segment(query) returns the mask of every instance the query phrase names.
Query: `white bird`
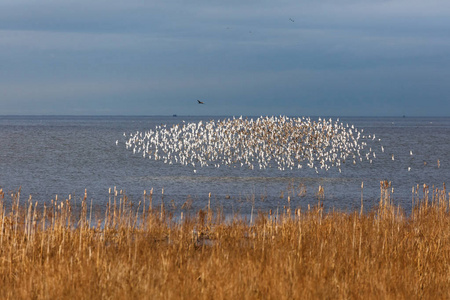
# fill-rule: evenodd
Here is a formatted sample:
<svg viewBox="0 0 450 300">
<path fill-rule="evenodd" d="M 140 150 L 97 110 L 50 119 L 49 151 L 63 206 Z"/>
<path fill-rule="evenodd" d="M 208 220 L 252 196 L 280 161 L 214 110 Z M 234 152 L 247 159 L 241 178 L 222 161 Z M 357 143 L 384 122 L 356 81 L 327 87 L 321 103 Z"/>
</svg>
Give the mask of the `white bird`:
<svg viewBox="0 0 450 300">
<path fill-rule="evenodd" d="M 153 157 L 150 153 L 154 152 L 154 158 L 170 164 L 174 161 L 183 165 L 189 165 L 205 167 L 209 165 L 218 167 L 222 164 L 232 167 L 240 166 L 254 169 L 255 165 L 262 169 L 275 167 L 281 170 L 292 169 L 296 166 L 301 170 L 303 162 L 308 166 L 316 171 L 323 170 L 328 171 L 332 166 L 340 169 L 347 159 L 352 157 L 354 165 L 358 157 L 361 162 L 363 154 L 371 164 L 370 154 L 375 158 L 375 154 L 369 144 L 370 140 L 361 139 L 361 132 L 352 125 L 344 124 L 320 118 L 319 122 L 313 121 L 309 118 L 291 118 L 283 116 L 277 117 L 260 117 L 255 120 L 241 117 L 236 118 L 205 122 L 201 121 L 197 123 L 183 123 L 169 127 L 165 125 L 157 126 L 153 130 L 131 134 L 125 144 L 127 149 L 132 148 L 134 153 L 143 151 L 143 156 Z"/>
</svg>

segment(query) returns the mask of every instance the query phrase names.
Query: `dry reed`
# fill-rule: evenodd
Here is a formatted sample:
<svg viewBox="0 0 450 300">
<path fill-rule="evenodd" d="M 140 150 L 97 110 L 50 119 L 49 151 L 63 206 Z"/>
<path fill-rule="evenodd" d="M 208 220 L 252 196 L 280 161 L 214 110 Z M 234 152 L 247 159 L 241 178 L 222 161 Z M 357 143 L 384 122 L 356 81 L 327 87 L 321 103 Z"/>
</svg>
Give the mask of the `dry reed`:
<svg viewBox="0 0 450 300">
<path fill-rule="evenodd" d="M 85 194 L 76 210 L 72 199 L 61 200 L 55 199 L 41 209 L 31 198 L 20 204 L 20 191 L 7 197 L 0 189 L 0 298 L 5 299 L 208 299 L 249 299 L 260 298 L 273 299 L 326 298 L 411 299 L 416 298 L 437 299 L 450 298 L 450 230 L 449 197 L 445 188 L 414 187 L 412 194 L 413 210 L 407 214 L 393 202 L 391 183 L 383 181 L 380 185 L 380 201 L 377 207 L 368 212 L 324 212 L 322 189 L 318 205 L 305 211 L 288 207 L 276 214 L 259 212 L 250 223 L 238 218 L 225 219 L 221 210 L 213 211 L 210 205 L 194 214 L 184 209 L 179 218 L 175 219 L 164 205 L 163 198 L 160 206 L 155 205 L 153 191 L 146 193 L 140 203 L 133 203 L 121 192 L 114 189 L 101 219 L 93 213 L 92 205 Z"/>
</svg>

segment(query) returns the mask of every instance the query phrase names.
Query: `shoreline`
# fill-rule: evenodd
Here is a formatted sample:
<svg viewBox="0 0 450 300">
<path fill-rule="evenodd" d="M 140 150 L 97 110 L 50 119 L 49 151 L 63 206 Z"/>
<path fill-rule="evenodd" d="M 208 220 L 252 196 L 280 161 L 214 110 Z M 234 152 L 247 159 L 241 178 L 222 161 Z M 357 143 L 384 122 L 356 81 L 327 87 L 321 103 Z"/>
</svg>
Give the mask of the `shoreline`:
<svg viewBox="0 0 450 300">
<path fill-rule="evenodd" d="M 401 207 L 392 203 L 390 182 L 381 182 L 379 205 L 364 213 L 362 209 L 349 212 L 325 212 L 320 197 L 317 204 L 306 209 L 286 207 L 277 212 L 253 213 L 250 221 L 239 218 L 228 219 L 218 211 L 208 208 L 183 215 L 177 223 L 165 205 L 148 202 L 151 198 L 134 205 L 124 198 L 104 208 L 103 219 L 95 220 L 88 200 L 83 198 L 80 211 L 75 211 L 66 201 L 56 201 L 40 211 L 32 201 L 24 207 L 15 201 L 9 210 L 4 205 L 5 195 L 0 191 L 0 295 L 6 299 L 87 298 L 91 299 L 182 298 L 266 298 L 289 299 L 314 298 L 448 298 L 450 294 L 448 290 L 450 230 L 450 196 L 445 189 L 428 192 L 415 200 L 411 215 L 407 216 Z"/>
</svg>

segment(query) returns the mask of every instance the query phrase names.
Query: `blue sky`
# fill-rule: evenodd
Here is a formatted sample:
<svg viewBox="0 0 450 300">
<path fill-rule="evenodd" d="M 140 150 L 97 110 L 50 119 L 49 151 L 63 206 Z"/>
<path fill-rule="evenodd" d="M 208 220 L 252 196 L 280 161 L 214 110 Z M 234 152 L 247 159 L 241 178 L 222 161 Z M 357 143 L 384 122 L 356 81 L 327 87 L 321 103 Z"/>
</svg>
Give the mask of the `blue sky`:
<svg viewBox="0 0 450 300">
<path fill-rule="evenodd" d="M 0 114 L 137 115 L 212 115 L 389 116 L 450 116 L 450 0 L 376 0 L 210 1 L 136 1 L 98 0 L 94 1 L 18 0 L 2 0 L 0 7 Z M 196 98 L 204 101 L 206 105 L 197 105 Z"/>
</svg>

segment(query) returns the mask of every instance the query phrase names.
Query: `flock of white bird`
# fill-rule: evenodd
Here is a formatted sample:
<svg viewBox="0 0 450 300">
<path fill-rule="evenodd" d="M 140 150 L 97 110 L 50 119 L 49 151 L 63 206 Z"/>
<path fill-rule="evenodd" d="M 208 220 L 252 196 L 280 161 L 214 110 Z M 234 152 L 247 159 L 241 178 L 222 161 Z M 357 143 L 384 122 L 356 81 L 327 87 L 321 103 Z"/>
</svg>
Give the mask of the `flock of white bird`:
<svg viewBox="0 0 450 300">
<path fill-rule="evenodd" d="M 251 118 L 235 117 L 222 120 L 193 123 L 183 123 L 171 126 L 161 125 L 152 130 L 128 134 L 124 133 L 126 140 L 126 148 L 146 158 L 163 161 L 170 164 L 192 165 L 195 173 L 198 167 L 213 166 L 217 168 L 223 166 L 255 168 L 263 169 L 270 168 L 277 168 L 281 170 L 308 167 L 314 169 L 317 173 L 321 170 L 327 171 L 333 167 L 337 168 L 341 173 L 341 166 L 345 163 L 370 162 L 376 158 L 376 154 L 368 145 L 368 141 L 377 141 L 375 135 L 363 135 L 363 129 L 359 130 L 352 125 L 340 123 L 339 120 L 325 119 L 312 120 L 306 117 L 292 118 L 284 116 L 276 117 L 267 117 Z"/>
</svg>

